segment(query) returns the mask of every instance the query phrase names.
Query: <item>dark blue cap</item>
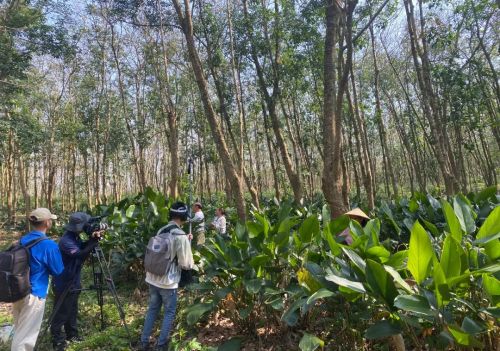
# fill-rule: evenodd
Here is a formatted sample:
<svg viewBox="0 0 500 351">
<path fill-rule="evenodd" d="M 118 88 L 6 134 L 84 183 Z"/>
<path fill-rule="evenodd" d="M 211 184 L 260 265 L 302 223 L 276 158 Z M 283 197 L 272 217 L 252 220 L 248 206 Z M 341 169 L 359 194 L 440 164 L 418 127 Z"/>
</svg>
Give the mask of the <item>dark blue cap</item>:
<svg viewBox="0 0 500 351">
<path fill-rule="evenodd" d="M 88 222 L 90 220 L 91 216 L 86 213 L 82 212 L 75 212 L 70 216 L 69 221 L 65 228 L 68 231 L 78 233 L 82 232 L 84 227 Z"/>
</svg>

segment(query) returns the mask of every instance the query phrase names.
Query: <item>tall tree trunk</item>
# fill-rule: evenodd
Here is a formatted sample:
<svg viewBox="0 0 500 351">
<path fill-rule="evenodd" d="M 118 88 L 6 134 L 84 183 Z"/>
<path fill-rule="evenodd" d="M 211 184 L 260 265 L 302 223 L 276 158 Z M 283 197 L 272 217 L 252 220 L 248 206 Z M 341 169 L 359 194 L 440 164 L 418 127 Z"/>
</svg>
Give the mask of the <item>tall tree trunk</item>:
<svg viewBox="0 0 500 351">
<path fill-rule="evenodd" d="M 254 41 L 253 33 L 253 29 L 249 20 L 248 7 L 247 0 L 243 0 L 244 15 L 247 22 L 247 30 L 249 33 L 250 40 L 251 56 L 257 73 L 258 83 L 260 90 L 265 102 L 271 122 L 271 126 L 275 135 L 278 149 L 293 191 L 295 201 L 299 203 L 303 196 L 302 186 L 300 176 L 297 169 L 294 170 L 286 142 L 283 136 L 278 114 L 277 105 L 279 101 L 280 88 L 279 83 L 279 75 L 277 66 L 279 59 L 279 35 L 276 33 L 275 55 L 270 55 L 274 67 L 273 88 L 272 96 L 268 91 L 267 84 L 263 69 L 260 63 Z M 275 18 L 277 22 L 275 25 L 279 28 L 279 12 L 277 2 L 275 0 Z"/>
<path fill-rule="evenodd" d="M 383 121 L 380 97 L 379 86 L 379 81 L 380 71 L 378 65 L 378 61 L 376 56 L 375 45 L 375 40 L 373 28 L 373 25 L 370 25 L 369 28 L 372 46 L 372 54 L 374 66 L 374 81 L 375 103 L 375 118 L 378 125 L 379 132 L 384 160 L 384 162 L 387 167 L 384 171 L 387 173 L 391 181 L 394 196 L 397 197 L 398 195 L 398 189 L 395 174 L 393 169 L 391 157 L 388 150 L 385 126 Z"/>
<path fill-rule="evenodd" d="M 445 184 L 446 194 L 451 195 L 460 189 L 455 174 L 456 169 L 453 169 L 454 157 L 449 151 L 446 145 L 447 138 L 446 125 L 443 118 L 441 118 L 438 97 L 433 88 L 431 73 L 431 64 L 428 53 L 423 13 L 422 6 L 422 0 L 418 0 L 419 10 L 420 28 L 417 29 L 414 11 L 413 0 L 404 0 L 405 9 L 408 29 L 410 36 L 411 51 L 417 76 L 418 85 L 420 90 L 422 106 L 425 118 L 428 120 L 431 132 L 431 141 L 440 170 L 442 176 Z"/>
<path fill-rule="evenodd" d="M 206 116 L 208 120 L 214 140 L 221 157 L 225 173 L 231 186 L 239 218 L 242 222 L 246 222 L 246 206 L 241 181 L 233 162 L 230 154 L 215 111 L 210 100 L 208 86 L 194 40 L 193 26 L 191 14 L 190 1 L 184 0 L 184 12 L 178 0 L 172 0 L 174 6 L 178 17 L 179 23 L 185 36 L 190 60 L 194 73 L 196 82 L 198 86 Z"/>
<path fill-rule="evenodd" d="M 323 140 L 324 166 L 322 178 L 322 190 L 331 209 L 332 217 L 338 217 L 347 210 L 348 205 L 343 197 L 342 162 L 342 108 L 343 96 L 347 86 L 349 74 L 349 68 L 352 63 L 352 14 L 356 5 L 356 0 L 347 2 L 345 15 L 336 0 L 326 0 L 326 31 L 324 57 L 324 89 L 323 112 Z M 337 66 L 341 64 L 342 52 L 341 48 L 342 36 L 342 27 L 345 27 L 345 35 L 347 43 L 347 59 L 342 68 Z M 338 43 L 339 55 L 335 54 Z M 340 21 L 345 16 L 345 22 Z M 335 77 L 339 71 L 339 78 Z"/>
</svg>

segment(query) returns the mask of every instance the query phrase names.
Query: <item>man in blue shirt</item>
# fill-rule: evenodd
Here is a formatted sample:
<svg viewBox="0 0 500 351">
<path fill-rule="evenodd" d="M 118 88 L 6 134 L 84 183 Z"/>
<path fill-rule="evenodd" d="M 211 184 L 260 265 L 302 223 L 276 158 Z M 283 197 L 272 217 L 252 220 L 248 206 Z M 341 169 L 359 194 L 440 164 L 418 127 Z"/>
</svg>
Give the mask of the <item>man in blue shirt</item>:
<svg viewBox="0 0 500 351">
<path fill-rule="evenodd" d="M 51 326 L 51 330 L 53 346 L 55 351 L 63 351 L 66 347 L 66 341 L 73 341 L 79 339 L 77 326 L 78 304 L 78 300 L 81 289 L 81 271 L 83 263 L 97 245 L 100 232 L 92 233 L 91 239 L 85 242 L 81 240 L 80 235 L 83 231 L 91 218 L 88 214 L 81 212 L 76 212 L 71 215 L 64 234 L 59 241 L 59 246 L 64 264 L 65 268 L 64 273 L 54 279 L 54 290 L 55 296 L 54 305 L 56 309 Z M 62 331 L 64 325 L 65 336 Z"/>
<path fill-rule="evenodd" d="M 11 347 L 11 351 L 31 351 L 35 346 L 42 322 L 49 282 L 49 274 L 56 277 L 62 273 L 64 268 L 60 252 L 56 243 L 46 237 L 46 233 L 52 226 L 52 221 L 58 218 L 45 208 L 38 208 L 30 213 L 29 221 L 33 230 L 22 237 L 20 241 L 21 245 L 26 245 L 40 238 L 45 238 L 30 249 L 30 274 L 31 292 L 29 295 L 13 304 L 14 326 L 14 335 Z"/>
</svg>

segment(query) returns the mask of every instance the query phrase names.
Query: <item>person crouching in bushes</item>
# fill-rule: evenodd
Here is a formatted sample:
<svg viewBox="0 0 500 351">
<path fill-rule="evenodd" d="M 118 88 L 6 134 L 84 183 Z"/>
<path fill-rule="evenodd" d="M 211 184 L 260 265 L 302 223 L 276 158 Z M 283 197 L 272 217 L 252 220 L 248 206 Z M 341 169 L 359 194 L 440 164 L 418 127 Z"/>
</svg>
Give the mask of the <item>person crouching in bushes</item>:
<svg viewBox="0 0 500 351">
<path fill-rule="evenodd" d="M 345 213 L 346 217 L 347 216 L 352 220 L 354 220 L 357 221 L 363 228 L 370 219 L 361 209 L 357 208 L 354 209 Z M 340 233 L 339 235 L 347 245 L 351 245 L 353 243 L 353 239 L 350 233 L 350 230 L 349 225 L 345 230 Z"/>
<path fill-rule="evenodd" d="M 194 263 L 191 248 L 191 244 L 187 234 L 181 228 L 188 218 L 188 208 L 183 202 L 176 202 L 171 207 L 169 213 L 170 222 L 164 227 L 160 229 L 156 235 L 150 239 L 147 248 L 144 263 L 146 271 L 146 282 L 149 286 L 149 304 L 140 341 L 140 350 L 150 350 L 149 343 L 155 321 L 163 303 L 164 309 L 164 314 L 159 337 L 155 349 L 159 351 L 167 351 L 168 347 L 172 325 L 175 318 L 177 302 L 177 291 L 181 280 L 182 270 L 190 270 L 194 268 Z"/>
</svg>

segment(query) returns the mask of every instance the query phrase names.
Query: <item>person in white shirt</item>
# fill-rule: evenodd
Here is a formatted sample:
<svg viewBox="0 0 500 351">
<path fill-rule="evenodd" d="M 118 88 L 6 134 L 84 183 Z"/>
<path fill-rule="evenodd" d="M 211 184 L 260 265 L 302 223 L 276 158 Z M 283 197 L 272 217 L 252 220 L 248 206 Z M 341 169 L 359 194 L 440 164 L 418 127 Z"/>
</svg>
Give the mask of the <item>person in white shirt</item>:
<svg viewBox="0 0 500 351">
<path fill-rule="evenodd" d="M 225 212 L 223 208 L 217 208 L 216 211 L 216 216 L 214 220 L 211 225 L 211 227 L 215 229 L 217 233 L 218 234 L 226 238 L 228 238 L 226 224 Z"/>
<path fill-rule="evenodd" d="M 194 213 L 193 217 L 188 220 L 194 225 L 193 233 L 188 234 L 193 234 L 193 238 L 192 243 L 194 243 L 196 248 L 200 246 L 205 244 L 205 225 L 204 218 L 205 220 L 204 214 L 202 210 L 202 204 L 199 202 L 195 202 L 192 207 L 192 212 Z"/>
</svg>

